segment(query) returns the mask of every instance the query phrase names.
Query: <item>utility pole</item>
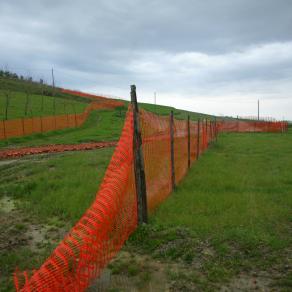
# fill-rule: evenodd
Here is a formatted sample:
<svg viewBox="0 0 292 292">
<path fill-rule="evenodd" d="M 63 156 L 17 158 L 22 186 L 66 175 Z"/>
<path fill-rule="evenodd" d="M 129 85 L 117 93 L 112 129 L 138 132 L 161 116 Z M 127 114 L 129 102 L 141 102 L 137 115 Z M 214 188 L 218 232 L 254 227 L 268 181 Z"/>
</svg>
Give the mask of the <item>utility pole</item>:
<svg viewBox="0 0 292 292">
<path fill-rule="evenodd" d="M 260 114 L 259 111 L 260 113 L 259 105 L 260 107 L 259 103 L 259 99 L 258 102 L 258 122 L 260 118 Z"/>
<path fill-rule="evenodd" d="M 53 106 L 54 116 L 56 113 L 56 106 L 55 91 L 55 86 L 54 71 L 52 67 L 52 88 L 53 86 L 52 96 L 54 97 Z"/>
<path fill-rule="evenodd" d="M 54 71 L 53 67 L 51 71 L 52 73 L 52 80 L 53 94 L 54 96 L 55 86 L 55 80 L 54 75 Z"/>
<path fill-rule="evenodd" d="M 154 103 L 156 106 L 156 92 L 154 92 Z"/>
<path fill-rule="evenodd" d="M 55 86 L 54 74 L 54 70 L 52 67 L 51 73 L 52 71 L 52 85 L 54 89 Z"/>
</svg>

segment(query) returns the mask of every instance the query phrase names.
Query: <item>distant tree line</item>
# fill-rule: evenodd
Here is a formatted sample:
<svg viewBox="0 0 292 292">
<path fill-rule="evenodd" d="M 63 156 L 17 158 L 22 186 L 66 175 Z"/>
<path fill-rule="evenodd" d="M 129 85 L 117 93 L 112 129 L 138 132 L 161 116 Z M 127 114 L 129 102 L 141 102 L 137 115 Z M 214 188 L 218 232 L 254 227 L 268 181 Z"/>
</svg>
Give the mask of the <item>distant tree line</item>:
<svg viewBox="0 0 292 292">
<path fill-rule="evenodd" d="M 43 79 L 37 80 L 39 81 L 34 81 L 32 77 L 28 76 L 29 77 L 24 77 L 23 75 L 19 75 L 13 72 L 11 72 L 8 70 L 4 70 L 0 69 L 0 77 L 9 79 L 20 80 L 24 81 L 33 82 L 41 84 L 44 84 L 44 80 Z"/>
</svg>

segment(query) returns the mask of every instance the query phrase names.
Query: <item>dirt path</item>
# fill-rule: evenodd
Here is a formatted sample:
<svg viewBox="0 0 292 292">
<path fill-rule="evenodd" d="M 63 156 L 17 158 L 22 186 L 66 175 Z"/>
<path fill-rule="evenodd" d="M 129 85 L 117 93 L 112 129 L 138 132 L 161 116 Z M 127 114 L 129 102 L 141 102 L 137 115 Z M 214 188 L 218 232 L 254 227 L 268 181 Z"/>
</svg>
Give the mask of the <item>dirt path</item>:
<svg viewBox="0 0 292 292">
<path fill-rule="evenodd" d="M 92 150 L 93 149 L 109 147 L 113 147 L 117 145 L 117 141 L 112 141 L 110 142 L 94 142 L 78 144 L 56 144 L 43 146 L 31 147 L 19 148 L 13 149 L 9 149 L 1 150 L 0 153 L 0 160 L 2 159 L 22 157 L 22 156 L 39 154 L 46 153 L 52 153 L 70 151 Z"/>
</svg>

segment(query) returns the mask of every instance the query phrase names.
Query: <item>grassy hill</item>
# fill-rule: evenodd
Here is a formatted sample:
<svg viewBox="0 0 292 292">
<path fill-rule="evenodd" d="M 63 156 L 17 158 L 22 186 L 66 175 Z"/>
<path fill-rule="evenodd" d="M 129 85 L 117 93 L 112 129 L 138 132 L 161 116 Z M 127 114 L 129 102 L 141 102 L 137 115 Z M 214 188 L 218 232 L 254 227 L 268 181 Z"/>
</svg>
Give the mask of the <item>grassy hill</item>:
<svg viewBox="0 0 292 292">
<path fill-rule="evenodd" d="M 66 114 L 83 112 L 90 100 L 86 98 L 73 96 L 73 95 L 62 93 L 57 87 L 54 91 L 52 87 L 43 84 L 35 83 L 31 81 L 8 79 L 9 78 L 0 77 L 0 119 L 8 119 L 26 118 L 36 116 L 42 116 Z"/>
<path fill-rule="evenodd" d="M 0 76 L 0 119 L 4 119 L 6 110 L 7 94 L 9 95 L 8 119 L 19 118 L 23 118 L 33 116 L 41 116 L 67 113 L 82 112 L 87 105 L 92 100 L 68 94 L 62 93 L 59 89 L 55 89 L 53 94 L 53 87 L 29 81 L 9 79 Z M 82 127 L 74 129 L 67 129 L 36 134 L 18 138 L 13 138 L 6 140 L 0 140 L 0 148 L 7 147 L 17 147 L 56 144 L 73 144 L 92 141 L 118 140 L 122 129 L 129 102 L 124 100 L 125 106 L 116 109 L 93 111 Z M 175 118 L 180 119 L 187 119 L 188 114 L 193 121 L 199 118 L 214 118 L 213 116 L 181 110 L 166 106 L 143 103 L 139 103 L 139 107 L 148 111 L 161 115 L 169 115 L 173 109 Z"/>
</svg>

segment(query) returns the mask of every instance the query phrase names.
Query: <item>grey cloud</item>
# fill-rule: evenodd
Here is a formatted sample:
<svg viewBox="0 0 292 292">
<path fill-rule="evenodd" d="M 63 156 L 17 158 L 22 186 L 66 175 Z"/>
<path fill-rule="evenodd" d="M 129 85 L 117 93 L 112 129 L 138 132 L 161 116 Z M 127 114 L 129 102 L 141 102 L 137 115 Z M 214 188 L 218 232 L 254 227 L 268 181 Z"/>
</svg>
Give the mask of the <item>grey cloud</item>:
<svg viewBox="0 0 292 292">
<path fill-rule="evenodd" d="M 213 96 L 215 92 L 218 97 L 240 92 L 259 92 L 268 95 L 272 91 L 283 97 L 284 85 L 287 93 L 286 97 L 291 98 L 291 89 L 289 85 L 292 68 L 292 57 L 289 51 L 291 45 L 292 9 L 292 0 L 267 0 L 263 1 L 245 0 L 179 0 L 151 0 L 147 1 L 137 0 L 90 0 L 82 1 L 32 0 L 28 1 L 16 0 L 12 1 L 2 0 L 0 4 L 0 64 L 32 75 L 36 78 L 43 76 L 49 81 L 51 66 L 55 68 L 59 84 L 69 87 L 83 89 L 114 89 L 127 94 L 129 84 L 134 82 L 140 85 L 143 97 L 155 90 L 187 98 L 198 95 Z"/>
</svg>

